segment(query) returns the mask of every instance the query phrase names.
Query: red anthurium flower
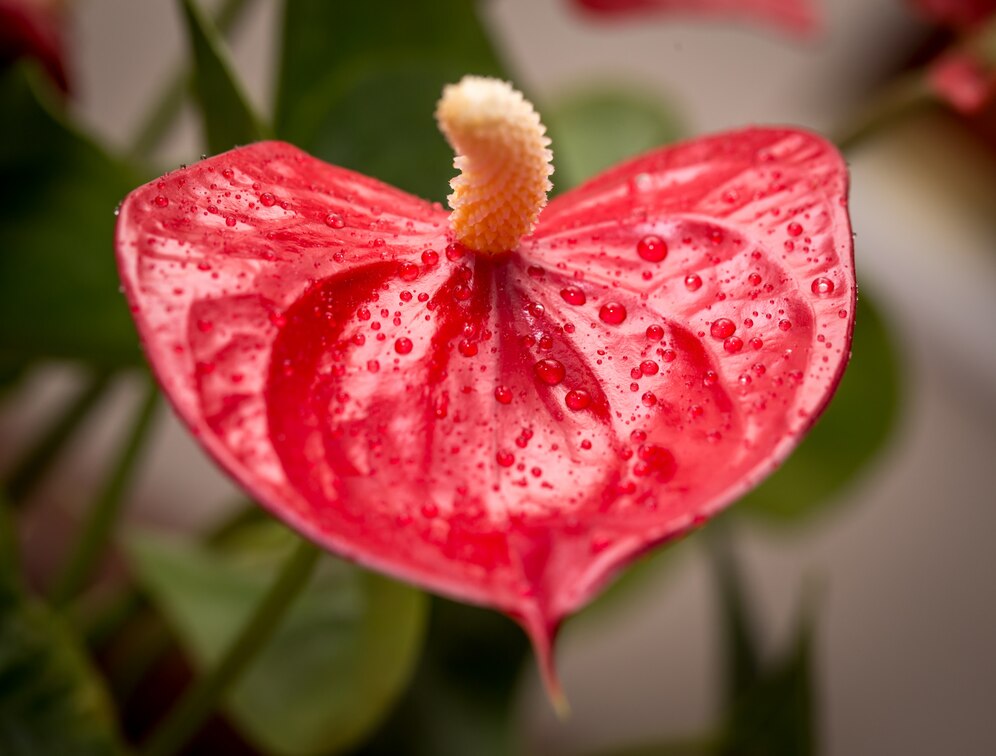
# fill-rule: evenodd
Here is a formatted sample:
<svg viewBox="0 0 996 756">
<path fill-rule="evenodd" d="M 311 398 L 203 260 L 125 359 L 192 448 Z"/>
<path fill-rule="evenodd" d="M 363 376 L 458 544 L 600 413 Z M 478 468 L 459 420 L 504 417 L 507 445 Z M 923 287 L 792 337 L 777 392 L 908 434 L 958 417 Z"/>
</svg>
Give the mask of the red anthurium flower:
<svg viewBox="0 0 996 756">
<path fill-rule="evenodd" d="M 940 25 L 964 29 L 972 26 L 983 21 L 996 11 L 996 0 L 910 0 L 911 4 L 928 20 Z"/>
<path fill-rule="evenodd" d="M 0 0 L 0 61 L 8 62 L 23 56 L 31 56 L 38 59 L 51 77 L 63 91 L 68 89 L 63 52 L 63 17 L 61 0 Z"/>
<path fill-rule="evenodd" d="M 977 114 L 991 101 L 996 88 L 996 74 L 988 63 L 970 49 L 955 49 L 943 54 L 930 64 L 926 82 L 936 94 L 958 112 L 968 116 Z M 929 21 L 964 32 L 969 32 L 992 16 L 996 9 L 996 0 L 911 0 L 912 5 Z"/>
<path fill-rule="evenodd" d="M 751 128 L 659 150 L 625 163 L 551 202 L 533 227 L 549 186 L 548 141 L 532 107 L 502 81 L 469 77 L 445 91 L 437 116 L 458 153 L 452 212 L 371 179 L 321 162 L 284 143 L 262 142 L 202 161 L 135 190 L 121 207 L 116 240 L 121 276 L 151 363 L 180 415 L 218 462 L 279 518 L 336 553 L 454 597 L 496 607 L 521 620 L 545 661 L 559 621 L 589 600 L 613 573 L 650 547 L 681 535 L 730 503 L 784 460 L 827 403 L 848 358 L 855 299 L 845 164 L 833 146 L 815 135 L 790 129 Z"/>
<path fill-rule="evenodd" d="M 812 33 L 818 26 L 818 15 L 811 0 L 573 0 L 576 4 L 586 10 L 606 17 L 632 15 L 653 11 L 700 15 L 733 16 L 759 20 L 777 25 L 797 33 Z"/>
</svg>

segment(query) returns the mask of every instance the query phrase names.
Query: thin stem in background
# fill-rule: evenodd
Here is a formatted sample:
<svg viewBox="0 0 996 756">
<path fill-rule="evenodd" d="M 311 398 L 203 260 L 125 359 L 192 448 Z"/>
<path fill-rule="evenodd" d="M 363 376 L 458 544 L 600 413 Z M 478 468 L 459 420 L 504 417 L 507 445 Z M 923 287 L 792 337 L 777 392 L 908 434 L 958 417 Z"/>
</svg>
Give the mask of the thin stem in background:
<svg viewBox="0 0 996 756">
<path fill-rule="evenodd" d="M 938 98 L 928 85 L 924 71 L 917 71 L 898 80 L 882 92 L 849 123 L 846 128 L 834 135 L 834 141 L 841 151 L 852 151 L 867 138 L 877 134 L 884 128 L 919 109 L 939 104 Z"/>
<path fill-rule="evenodd" d="M 102 558 L 120 511 L 124 494 L 134 474 L 142 450 L 148 437 L 159 401 L 159 391 L 153 380 L 148 376 L 146 393 L 130 432 L 121 448 L 121 452 L 101 493 L 88 512 L 82 530 L 62 571 L 55 582 L 51 597 L 53 605 L 61 607 L 74 597 L 89 577 L 97 563 Z"/>
<path fill-rule="evenodd" d="M 179 751 L 214 711 L 225 693 L 249 667 L 251 662 L 277 629 L 292 604 L 309 580 L 322 551 L 302 538 L 282 566 L 279 574 L 255 608 L 248 620 L 213 669 L 195 682 L 154 733 L 140 752 L 142 756 L 171 756 Z"/>
<path fill-rule="evenodd" d="M 12 505 L 19 506 L 31 495 L 50 469 L 56 459 L 93 409 L 105 395 L 110 387 L 114 374 L 109 371 L 101 371 L 93 374 L 77 395 L 70 399 L 49 428 L 45 430 L 37 441 L 13 464 L 7 477 L 6 492 Z"/>
<path fill-rule="evenodd" d="M 141 611 L 148 607 L 148 603 L 141 589 L 130 582 L 118 593 L 105 598 L 97 603 L 75 607 L 73 614 L 82 623 L 84 636 L 90 648 L 95 649 L 108 642 L 131 620 Z M 208 546 L 216 546 L 220 544 L 247 524 L 256 521 L 264 516 L 259 505 L 240 497 L 234 506 L 229 505 L 225 510 L 230 512 L 209 528 L 199 539 Z"/>
<path fill-rule="evenodd" d="M 146 116 L 137 130 L 127 153 L 138 163 L 148 162 L 148 157 L 160 143 L 173 125 L 190 90 L 191 69 L 184 64 L 173 76 L 165 87 L 159 99 Z M 220 32 L 226 34 L 242 17 L 248 5 L 248 0 L 225 0 L 214 21 Z"/>
</svg>

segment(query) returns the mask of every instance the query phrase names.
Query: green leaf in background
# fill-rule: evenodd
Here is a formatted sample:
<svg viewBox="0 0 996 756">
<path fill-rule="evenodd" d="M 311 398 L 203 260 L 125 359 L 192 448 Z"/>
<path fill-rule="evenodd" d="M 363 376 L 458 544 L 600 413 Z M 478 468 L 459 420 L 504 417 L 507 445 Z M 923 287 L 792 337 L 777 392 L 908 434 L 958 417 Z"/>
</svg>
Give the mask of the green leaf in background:
<svg viewBox="0 0 996 756">
<path fill-rule="evenodd" d="M 422 593 L 332 558 L 323 560 L 315 579 L 289 611 L 287 619 L 228 697 L 228 711 L 241 732 L 266 752 L 277 754 L 333 753 L 356 744 L 380 722 L 408 683 L 418 657 L 425 623 L 426 601 Z M 275 568 L 294 537 L 282 527 L 269 522 L 239 535 L 224 552 L 160 537 L 145 536 L 129 539 L 128 550 L 138 578 L 167 618 L 197 667 L 207 669 L 224 651 L 269 584 Z"/>
<path fill-rule="evenodd" d="M 566 190 L 625 159 L 680 139 L 684 133 L 680 121 L 674 113 L 660 104 L 660 98 L 619 87 L 606 87 L 592 89 L 565 99 L 544 110 L 541 115 L 551 137 L 555 168 L 554 183 L 558 191 Z"/>
<path fill-rule="evenodd" d="M 762 675 L 761 651 L 750 610 L 750 601 L 744 587 L 726 530 L 727 522 L 715 522 L 704 533 L 715 574 L 722 620 L 721 627 L 723 649 L 725 696 L 728 701 L 736 702 L 760 682 Z"/>
<path fill-rule="evenodd" d="M 16 66 L 0 78 L 0 230 L 0 349 L 6 357 L 24 360 L 43 358 L 72 358 L 113 365 L 139 361 L 138 340 L 119 286 L 113 251 L 114 209 L 128 191 L 140 182 L 126 166 L 115 161 L 82 134 L 66 124 L 40 70 Z"/>
<path fill-rule="evenodd" d="M 114 756 L 124 753 L 116 733 L 110 702 L 99 678 L 91 667 L 76 639 L 57 616 L 45 606 L 26 597 L 20 588 L 15 573 L 14 539 L 6 502 L 0 501 L 0 657 L 0 752 L 6 756 L 38 756 L 43 753 L 63 756 Z"/>
<path fill-rule="evenodd" d="M 516 740 L 518 733 L 515 726 L 516 696 L 523 670 L 528 664 L 535 664 L 526 635 L 513 621 L 498 612 L 434 597 L 428 634 L 414 682 L 386 725 L 352 756 L 505 756 L 521 752 Z"/>
<path fill-rule="evenodd" d="M 723 736 L 715 753 L 719 756 L 808 756 L 816 752 L 815 713 L 811 664 L 811 611 L 804 610 L 795 641 L 789 652 L 772 664 L 764 664 L 757 634 L 749 609 L 751 604 L 727 529 L 728 522 L 714 522 L 706 532 L 709 549 L 716 575 L 723 637 L 725 695 L 727 706 Z"/>
<path fill-rule="evenodd" d="M 269 136 L 268 131 L 254 112 L 232 70 L 226 46 L 215 26 L 201 11 L 195 0 L 183 0 L 182 5 L 194 62 L 194 86 L 202 115 L 207 145 L 212 153 L 224 152 L 236 146 L 262 140 Z"/>
<path fill-rule="evenodd" d="M 420 4 L 407 0 L 373 0 L 357 3 L 334 3 L 323 0 L 287 0 L 275 119 L 276 134 L 325 160 L 372 175 L 428 199 L 443 200 L 448 192 L 448 181 L 454 174 L 452 153 L 437 128 L 433 114 L 443 86 L 469 74 L 503 76 L 502 67 L 477 16 L 473 0 L 441 0 Z"/>
<path fill-rule="evenodd" d="M 816 721 L 813 678 L 812 621 L 804 612 L 789 652 L 766 670 L 762 678 L 742 695 L 728 716 L 723 744 L 716 752 L 721 756 L 810 756 L 817 751 Z"/>
<path fill-rule="evenodd" d="M 896 418 L 900 394 L 898 358 L 888 331 L 871 299 L 863 288 L 856 313 L 856 323 L 852 348 L 853 356 L 835 396 L 819 421 L 786 463 L 761 485 L 738 502 L 731 511 L 734 516 L 757 515 L 773 520 L 788 520 L 816 513 L 837 500 L 834 495 L 869 464 L 888 439 Z"/>
</svg>

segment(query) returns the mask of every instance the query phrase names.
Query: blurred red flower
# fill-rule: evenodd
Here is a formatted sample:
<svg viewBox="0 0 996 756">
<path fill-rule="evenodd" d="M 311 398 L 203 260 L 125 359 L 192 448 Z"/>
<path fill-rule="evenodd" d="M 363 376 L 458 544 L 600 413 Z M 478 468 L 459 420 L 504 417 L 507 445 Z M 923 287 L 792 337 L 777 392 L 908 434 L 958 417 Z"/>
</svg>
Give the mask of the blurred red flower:
<svg viewBox="0 0 996 756">
<path fill-rule="evenodd" d="M 939 25 L 963 29 L 973 26 L 985 20 L 996 10 L 996 0 L 910 0 L 911 4 L 928 20 Z"/>
<path fill-rule="evenodd" d="M 56 84 L 64 91 L 68 90 L 68 80 L 64 63 L 63 29 L 64 25 L 63 3 L 59 0 L 0 0 L 0 62 L 9 63 L 23 56 L 34 57 L 39 61 Z"/>
<path fill-rule="evenodd" d="M 649 12 L 666 12 L 678 14 L 744 18 L 749 20 L 754 19 L 780 26 L 796 33 L 807 34 L 814 32 L 819 27 L 819 17 L 811 0 L 574 0 L 575 4 L 587 11 L 604 17 L 637 15 Z"/>
</svg>

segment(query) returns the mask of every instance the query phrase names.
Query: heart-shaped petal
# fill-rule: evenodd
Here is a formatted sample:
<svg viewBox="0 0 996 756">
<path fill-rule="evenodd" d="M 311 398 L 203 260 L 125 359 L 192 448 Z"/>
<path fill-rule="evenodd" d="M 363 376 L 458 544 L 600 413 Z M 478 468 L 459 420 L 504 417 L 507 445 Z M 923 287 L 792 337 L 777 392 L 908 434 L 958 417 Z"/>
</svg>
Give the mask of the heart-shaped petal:
<svg viewBox="0 0 996 756">
<path fill-rule="evenodd" d="M 845 165 L 832 145 L 804 131 L 754 128 L 661 149 L 622 165 L 553 201 L 517 250 L 495 256 L 472 253 L 453 241 L 443 209 L 360 175 L 321 162 L 285 143 L 260 143 L 208 159 L 135 190 L 122 205 L 117 231 L 118 265 L 149 359 L 178 412 L 210 453 L 266 507 L 299 531 L 338 554 L 455 597 L 499 608 L 522 621 L 545 659 L 559 621 L 590 599 L 613 573 L 649 547 L 683 534 L 751 488 L 786 456 L 826 404 L 848 360 L 855 296 Z"/>
</svg>

